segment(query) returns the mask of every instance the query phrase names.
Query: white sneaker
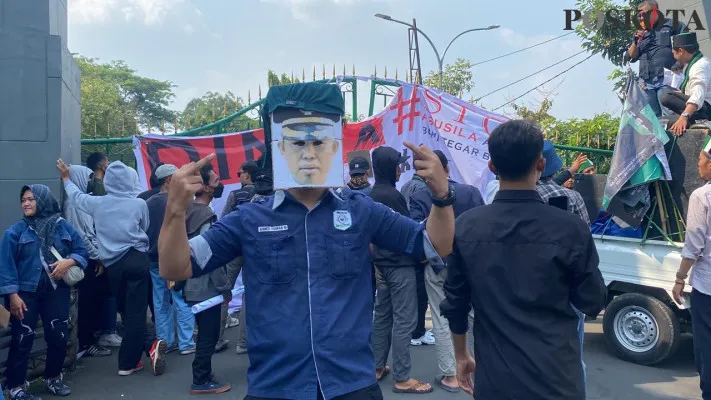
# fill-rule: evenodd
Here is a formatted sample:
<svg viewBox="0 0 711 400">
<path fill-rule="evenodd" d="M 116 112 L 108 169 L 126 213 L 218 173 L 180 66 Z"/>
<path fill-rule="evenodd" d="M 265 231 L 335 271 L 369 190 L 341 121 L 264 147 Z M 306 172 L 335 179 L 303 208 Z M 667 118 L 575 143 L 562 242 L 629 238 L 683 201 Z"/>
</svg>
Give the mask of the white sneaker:
<svg viewBox="0 0 711 400">
<path fill-rule="evenodd" d="M 106 335 L 102 335 L 99 340 L 98 343 L 99 346 L 108 347 L 120 347 L 122 343 L 122 339 L 118 334 L 114 333 L 115 334 Z"/>
<path fill-rule="evenodd" d="M 434 345 L 435 343 L 435 339 L 431 331 L 432 330 L 427 330 L 426 332 L 421 339 L 423 343 L 423 344 L 430 345 Z"/>
<path fill-rule="evenodd" d="M 238 318 L 231 315 L 230 314 L 227 318 L 225 328 L 229 328 L 237 326 L 241 323 L 240 322 Z"/>
<path fill-rule="evenodd" d="M 411 344 L 413 346 L 421 346 L 423 343 L 421 338 L 417 338 L 419 339 L 411 339 L 410 345 Z"/>
</svg>

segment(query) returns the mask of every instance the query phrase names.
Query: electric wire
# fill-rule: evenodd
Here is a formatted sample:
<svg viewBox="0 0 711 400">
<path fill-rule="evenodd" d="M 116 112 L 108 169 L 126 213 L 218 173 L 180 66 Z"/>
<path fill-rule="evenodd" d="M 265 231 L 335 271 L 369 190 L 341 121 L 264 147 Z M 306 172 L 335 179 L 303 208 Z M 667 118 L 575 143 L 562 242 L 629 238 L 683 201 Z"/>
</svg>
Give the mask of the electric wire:
<svg viewBox="0 0 711 400">
<path fill-rule="evenodd" d="M 554 67 L 579 55 L 586 52 L 586 49 L 571 56 L 565 58 L 557 62 L 537 71 L 518 80 L 483 95 L 473 101 L 477 102 L 486 97 L 490 95 L 498 92 L 511 86 L 524 80 L 534 76 L 544 71 Z"/>
<path fill-rule="evenodd" d="M 581 64 L 591 58 L 594 54 L 594 53 L 580 61 L 574 64 L 570 67 L 558 74 L 557 74 L 544 82 L 538 85 L 526 92 L 491 110 L 491 111 L 495 111 L 500 109 L 508 105 L 530 93 L 540 87 L 551 81 L 556 78 L 568 72 L 577 66 Z"/>
</svg>

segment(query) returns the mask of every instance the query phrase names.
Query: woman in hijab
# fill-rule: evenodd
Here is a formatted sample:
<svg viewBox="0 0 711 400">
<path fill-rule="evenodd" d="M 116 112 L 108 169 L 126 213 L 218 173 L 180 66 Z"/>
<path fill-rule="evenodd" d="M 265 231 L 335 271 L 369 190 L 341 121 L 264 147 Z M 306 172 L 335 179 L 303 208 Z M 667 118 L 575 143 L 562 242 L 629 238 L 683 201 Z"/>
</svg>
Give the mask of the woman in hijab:
<svg viewBox="0 0 711 400">
<path fill-rule="evenodd" d="M 79 349 L 77 353 L 77 359 L 85 356 L 96 357 L 106 357 L 112 354 L 111 350 L 99 344 L 95 333 L 101 330 L 103 319 L 102 313 L 106 304 L 110 297 L 110 290 L 107 276 L 104 272 L 99 253 L 93 218 L 88 214 L 82 211 L 69 200 L 64 203 L 64 214 L 66 219 L 81 235 L 88 254 L 88 268 L 84 278 L 77 286 L 79 291 L 78 308 L 78 335 Z M 82 192 L 87 188 L 92 172 L 89 168 L 81 165 L 70 165 L 70 179 Z"/>
<path fill-rule="evenodd" d="M 46 185 L 28 185 L 21 189 L 21 205 L 24 217 L 5 231 L 0 244 L 0 294 L 6 297 L 6 307 L 11 311 L 11 343 L 7 361 L 6 386 L 10 389 L 10 400 L 35 400 L 39 398 L 26 392 L 24 386 L 30 353 L 33 345 L 38 316 L 42 318 L 44 329 L 44 337 L 47 344 L 45 371 L 46 388 L 49 393 L 59 396 L 67 396 L 72 392 L 62 380 L 61 372 L 67 349 L 70 290 L 62 279 L 73 265 L 85 269 L 88 257 L 83 238 L 71 225 L 61 218 L 59 204 Z"/>
</svg>

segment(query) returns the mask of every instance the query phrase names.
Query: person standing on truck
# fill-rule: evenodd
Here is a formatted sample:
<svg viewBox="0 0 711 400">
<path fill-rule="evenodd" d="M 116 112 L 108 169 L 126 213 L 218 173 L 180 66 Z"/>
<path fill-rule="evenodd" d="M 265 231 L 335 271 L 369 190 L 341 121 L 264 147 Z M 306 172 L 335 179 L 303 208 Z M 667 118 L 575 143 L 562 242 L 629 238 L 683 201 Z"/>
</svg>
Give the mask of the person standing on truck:
<svg viewBox="0 0 711 400">
<path fill-rule="evenodd" d="M 489 168 L 499 176 L 500 188 L 492 204 L 466 211 L 456 220 L 453 252 L 447 260 L 447 278 L 444 288 L 446 298 L 440 305 L 441 314 L 448 319 L 454 343 L 458 382 L 461 388 L 479 400 L 519 399 L 534 400 L 585 400 L 584 375 L 581 360 L 581 350 L 576 331 L 579 319 L 574 308 L 594 317 L 604 308 L 607 290 L 598 266 L 599 260 L 592 236 L 586 223 L 569 212 L 545 204 L 537 190 L 537 183 L 546 166 L 542 132 L 534 125 L 518 119 L 500 125 L 490 134 L 488 146 L 491 157 Z M 475 363 L 467 352 L 466 337 L 469 312 L 473 306 L 475 315 L 474 323 Z M 474 371 L 476 384 L 474 388 L 471 375 Z"/>
<path fill-rule="evenodd" d="M 640 62 L 639 70 L 640 82 L 647 96 L 648 101 L 657 117 L 661 117 L 662 111 L 658 97 L 659 91 L 664 85 L 665 69 L 671 69 L 675 62 L 671 46 L 671 37 L 687 30 L 686 26 L 677 21 L 676 27 L 672 19 L 664 18 L 659 11 L 659 5 L 657 0 L 647 0 L 638 5 L 638 18 L 643 28 L 635 33 L 632 41 L 628 48 L 627 53 L 631 62 Z"/>
<path fill-rule="evenodd" d="M 676 281 L 672 290 L 674 301 L 679 304 L 683 304 L 682 293 L 691 269 L 690 284 L 693 288 L 691 292 L 691 308 L 693 343 L 696 368 L 700 376 L 700 386 L 703 400 L 711 399 L 711 244 L 708 239 L 711 226 L 711 184 L 707 184 L 693 191 L 689 199 L 684 247 L 681 253 L 682 259 L 679 269 L 676 274 Z M 711 137 L 707 137 L 706 142 L 699 156 L 698 169 L 700 177 L 704 180 L 711 181 Z"/>
</svg>

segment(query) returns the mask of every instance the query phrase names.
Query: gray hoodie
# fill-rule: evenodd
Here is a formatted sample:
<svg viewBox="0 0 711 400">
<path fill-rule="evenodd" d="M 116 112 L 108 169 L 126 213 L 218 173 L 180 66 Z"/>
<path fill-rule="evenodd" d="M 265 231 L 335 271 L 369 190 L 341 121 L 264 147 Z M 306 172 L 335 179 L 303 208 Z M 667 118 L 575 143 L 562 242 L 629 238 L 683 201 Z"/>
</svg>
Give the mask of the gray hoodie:
<svg viewBox="0 0 711 400">
<path fill-rule="evenodd" d="M 87 213 L 93 217 L 98 240 L 100 257 L 103 261 L 105 266 L 109 267 L 121 259 L 130 248 L 143 252 L 148 252 L 148 238 L 146 231 L 149 225 L 149 217 L 147 205 L 144 201 L 136 197 L 140 193 L 140 188 L 137 172 L 119 161 L 115 161 L 108 166 L 104 179 L 104 184 L 107 196 L 91 196 L 84 193 L 70 180 L 66 180 L 64 184 L 69 200 L 73 204 L 80 210 Z"/>
<path fill-rule="evenodd" d="M 64 203 L 64 212 L 66 221 L 76 229 L 84 238 L 84 242 L 90 259 L 95 260 L 100 260 L 97 240 L 92 216 L 81 210 L 69 200 Z M 72 165 L 70 168 L 70 181 L 76 185 L 82 193 L 85 193 L 85 188 L 87 188 L 90 176 L 93 172 L 88 168 L 81 165 Z"/>
</svg>

